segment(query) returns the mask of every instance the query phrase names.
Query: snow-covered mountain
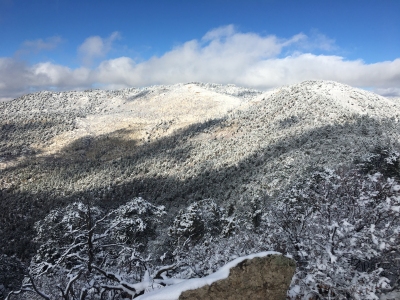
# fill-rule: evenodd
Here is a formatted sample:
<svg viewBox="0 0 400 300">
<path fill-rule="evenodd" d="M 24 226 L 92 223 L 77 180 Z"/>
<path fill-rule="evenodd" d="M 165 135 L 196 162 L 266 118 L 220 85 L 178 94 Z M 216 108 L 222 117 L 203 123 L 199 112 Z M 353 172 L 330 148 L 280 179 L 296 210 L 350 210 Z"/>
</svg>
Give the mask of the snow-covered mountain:
<svg viewBox="0 0 400 300">
<path fill-rule="evenodd" d="M 256 231 L 262 214 L 273 210 L 284 215 L 292 210 L 291 206 L 277 205 L 286 199 L 285 192 L 315 171 L 327 167 L 334 170 L 346 169 L 352 162 L 378 148 L 398 148 L 400 128 L 400 99 L 382 97 L 372 93 L 335 82 L 323 81 L 308 81 L 266 92 L 251 90 L 230 85 L 192 83 L 112 91 L 92 90 L 81 92 L 43 92 L 27 95 L 0 105 L 0 242 L 0 271 L 0 282 L 6 283 L 7 289 L 17 286 L 23 272 L 16 258 L 28 261 L 36 251 L 34 224 L 47 215 L 46 221 L 39 224 L 46 240 L 46 229 L 57 225 L 49 215 L 61 216 L 68 211 L 71 216 L 77 216 L 69 204 L 77 201 L 96 206 L 99 213 L 126 211 L 122 207 L 133 199 L 162 212 L 163 218 L 151 216 L 146 222 L 158 224 L 150 236 L 142 234 L 147 253 L 164 257 L 169 253 L 169 259 L 184 261 L 189 265 L 209 260 L 209 265 L 199 269 L 199 273 L 211 271 L 232 256 L 245 254 L 249 251 L 264 251 L 263 247 L 279 236 L 280 229 L 272 226 Z M 370 184 L 351 173 L 335 173 L 328 171 L 324 176 L 333 182 L 343 174 L 343 180 L 333 184 L 344 195 L 328 200 L 338 201 L 354 194 L 352 189 L 359 190 Z M 175 240 L 198 229 L 203 231 L 193 240 L 194 251 L 187 255 L 174 257 Z M 392 179 L 378 183 L 380 176 L 365 177 L 383 191 L 393 194 L 386 204 L 397 199 L 398 185 Z M 325 218 L 321 209 L 321 216 L 313 216 L 319 223 L 314 226 L 315 237 L 325 241 L 323 226 Z M 330 189 L 329 185 L 322 185 L 315 176 L 315 182 L 308 183 L 308 193 L 323 201 L 313 194 L 313 183 L 321 190 Z M 390 169 L 399 156 L 397 152 L 384 152 L 390 156 L 384 159 Z M 379 244 L 376 236 L 372 235 L 373 241 L 383 252 L 389 240 Z M 224 230 L 243 230 L 231 240 Z M 202 240 L 212 236 L 217 240 L 226 238 L 215 245 Z M 343 230 L 349 230 L 352 224 L 339 218 Z M 389 215 L 395 220 L 398 207 L 394 204 Z M 324 255 L 315 254 L 313 260 L 318 261 Z M 142 209 L 135 209 L 144 217 L 147 213 Z M 361 239 L 370 237 L 370 228 Z M 387 208 L 374 202 L 383 212 Z M 304 203 L 296 208 L 301 210 L 308 205 Z M 195 223 L 197 217 L 201 219 L 199 228 Z M 214 250 L 220 254 L 207 257 Z M 308 247 L 315 248 L 311 238 Z M 192 276 L 183 269 L 178 272 Z M 296 290 L 296 283 L 292 281 L 292 289 Z M 346 201 L 339 206 L 346 208 Z M 284 220 L 278 218 L 273 224 Z"/>
<path fill-rule="evenodd" d="M 265 92 L 224 85 L 194 83 L 112 91 L 93 90 L 81 92 L 43 92 L 27 95 L 6 103 L 0 103 L 0 185 L 2 201 L 0 239 L 10 241 L 1 245 L 0 252 L 17 253 L 21 257 L 29 257 L 33 223 L 44 216 L 50 209 L 80 199 L 90 199 L 106 207 L 115 207 L 133 196 L 141 196 L 151 202 L 164 205 L 171 215 L 194 201 L 209 198 L 224 206 L 232 205 L 242 210 L 252 198 L 267 199 L 310 171 L 323 166 L 336 167 L 350 162 L 379 145 L 394 144 L 399 140 L 400 103 L 395 99 L 388 99 L 369 92 L 338 83 L 326 81 L 307 81 L 302 83 Z M 167 217 L 164 221 L 168 225 L 171 220 Z"/>
</svg>

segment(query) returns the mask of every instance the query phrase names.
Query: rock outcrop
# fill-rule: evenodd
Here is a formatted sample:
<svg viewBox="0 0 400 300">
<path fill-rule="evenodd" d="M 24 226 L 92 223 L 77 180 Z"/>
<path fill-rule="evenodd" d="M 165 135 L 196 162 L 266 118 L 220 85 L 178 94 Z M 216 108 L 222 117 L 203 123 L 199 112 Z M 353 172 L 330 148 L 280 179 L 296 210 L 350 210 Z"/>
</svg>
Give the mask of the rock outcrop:
<svg viewBox="0 0 400 300">
<path fill-rule="evenodd" d="M 249 300 L 264 299 L 286 299 L 286 294 L 295 270 L 296 266 L 294 261 L 282 255 L 271 255 L 264 257 L 257 257 L 250 260 L 246 260 L 231 269 L 227 279 L 220 280 L 213 283 L 194 290 L 189 290 L 182 293 L 178 300 L 215 300 L 219 299 L 234 300 L 244 299 Z"/>
</svg>

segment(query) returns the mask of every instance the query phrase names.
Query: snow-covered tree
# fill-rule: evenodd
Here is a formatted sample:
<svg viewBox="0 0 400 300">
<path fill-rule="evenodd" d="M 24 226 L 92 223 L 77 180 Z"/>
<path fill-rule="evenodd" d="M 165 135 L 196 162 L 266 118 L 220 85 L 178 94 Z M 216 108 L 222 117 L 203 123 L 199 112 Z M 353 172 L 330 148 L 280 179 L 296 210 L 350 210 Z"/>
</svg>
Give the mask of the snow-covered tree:
<svg viewBox="0 0 400 300">
<path fill-rule="evenodd" d="M 65 208 L 51 211 L 45 219 L 36 223 L 37 240 L 41 245 L 31 263 L 29 275 L 20 290 L 9 294 L 8 299 L 14 294 L 26 292 L 33 292 L 45 299 L 103 299 L 109 297 L 128 295 L 134 297 L 141 294 L 153 284 L 150 273 L 152 266 L 150 258 L 140 255 L 147 241 L 154 233 L 155 227 L 161 217 L 165 214 L 164 207 L 153 205 L 141 198 L 136 198 L 121 206 L 106 213 L 98 207 L 78 202 L 69 205 Z"/>
<path fill-rule="evenodd" d="M 234 229 L 236 225 L 235 216 L 228 216 L 223 208 L 219 206 L 211 199 L 206 199 L 194 203 L 190 205 L 185 209 L 179 211 L 173 222 L 172 226 L 169 227 L 169 235 L 173 238 L 175 243 L 180 244 L 184 243 L 188 239 L 195 242 L 208 235 L 215 236 L 220 234 L 225 235 L 229 235 Z"/>
<path fill-rule="evenodd" d="M 54 210 L 43 220 L 36 224 L 37 240 L 42 244 L 30 266 L 30 273 L 21 289 L 12 294 L 32 291 L 44 299 L 120 299 L 126 296 L 134 298 L 145 291 L 176 283 L 188 278 L 207 276 L 234 258 L 257 252 L 273 250 L 291 255 L 297 261 L 297 270 L 288 293 L 289 299 L 377 299 L 380 293 L 400 286 L 400 269 L 398 263 L 400 256 L 400 212 L 399 153 L 383 150 L 365 157 L 354 166 L 333 170 L 327 169 L 314 172 L 273 199 L 267 197 L 254 199 L 239 214 L 231 207 L 226 210 L 210 199 L 195 202 L 179 212 L 166 232 L 169 237 L 163 237 L 164 254 L 157 262 L 149 255 L 146 247 L 149 239 L 155 234 L 158 221 L 165 214 L 164 207 L 155 206 L 140 198 L 136 198 L 117 209 L 106 212 L 97 207 L 81 203 L 75 203 L 62 210 Z M 166 262 L 168 266 L 158 266 Z"/>
<path fill-rule="evenodd" d="M 380 292 L 391 288 L 388 277 L 392 278 L 392 286 L 399 285 L 399 270 L 392 267 L 400 257 L 400 185 L 393 179 L 385 177 L 380 173 L 365 176 L 354 170 L 342 171 L 325 170 L 313 174 L 306 182 L 293 188 L 282 195 L 274 202 L 270 211 L 263 216 L 264 225 L 280 246 L 285 245 L 286 251 L 294 257 L 298 264 L 298 271 L 292 283 L 291 298 L 299 297 L 322 299 L 376 299 Z"/>
<path fill-rule="evenodd" d="M 400 178 L 400 153 L 396 150 L 392 149 L 388 147 L 376 146 L 372 153 L 370 153 L 356 160 L 357 165 L 359 166 L 362 171 L 368 174 L 373 174 L 378 172 L 384 175 L 384 176 L 393 178 L 399 180 Z"/>
</svg>

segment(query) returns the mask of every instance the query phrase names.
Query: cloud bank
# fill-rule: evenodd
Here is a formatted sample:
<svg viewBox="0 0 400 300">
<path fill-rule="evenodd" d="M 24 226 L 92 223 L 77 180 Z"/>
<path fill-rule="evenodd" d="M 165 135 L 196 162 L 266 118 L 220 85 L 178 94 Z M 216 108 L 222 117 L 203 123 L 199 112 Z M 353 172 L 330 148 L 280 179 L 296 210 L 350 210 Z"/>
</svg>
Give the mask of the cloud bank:
<svg viewBox="0 0 400 300">
<path fill-rule="evenodd" d="M 274 35 L 265 36 L 255 33 L 246 33 L 238 32 L 233 25 L 212 29 L 201 38 L 188 41 L 172 49 L 161 56 L 156 56 L 144 61 L 138 61 L 129 57 L 105 58 L 112 48 L 113 42 L 121 37 L 117 31 L 106 38 L 95 36 L 87 38 L 77 49 L 77 54 L 82 62 L 82 66 L 74 69 L 51 62 L 44 62 L 32 65 L 7 57 L 0 58 L 0 98 L 12 98 L 28 92 L 45 89 L 59 90 L 89 88 L 93 87 L 116 88 L 197 81 L 219 83 L 232 83 L 237 85 L 265 90 L 283 85 L 292 84 L 307 80 L 332 80 L 359 87 L 369 88 L 383 95 L 400 96 L 400 58 L 394 60 L 367 64 L 361 60 L 347 60 L 343 57 L 331 54 L 337 47 L 334 41 L 317 32 L 307 35 L 300 33 L 289 38 L 280 38 Z M 45 48 L 44 44 L 39 41 L 31 47 Z M 326 54 L 314 54 L 323 50 Z M 93 68 L 92 63 L 99 61 Z"/>
<path fill-rule="evenodd" d="M 83 64 L 89 66 L 92 64 L 95 59 L 105 57 L 107 53 L 112 49 L 112 43 L 116 40 L 120 38 L 119 32 L 113 32 L 108 38 L 104 39 L 99 36 L 93 36 L 86 39 L 83 44 L 78 47 L 78 53 L 80 57 Z"/>
</svg>

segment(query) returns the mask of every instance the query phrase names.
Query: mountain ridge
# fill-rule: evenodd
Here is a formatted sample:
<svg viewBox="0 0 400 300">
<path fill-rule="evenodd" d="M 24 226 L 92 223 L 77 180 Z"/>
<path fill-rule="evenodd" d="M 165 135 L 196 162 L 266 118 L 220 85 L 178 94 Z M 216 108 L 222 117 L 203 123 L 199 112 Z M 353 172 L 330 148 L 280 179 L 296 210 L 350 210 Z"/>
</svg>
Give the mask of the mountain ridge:
<svg viewBox="0 0 400 300">
<path fill-rule="evenodd" d="M 142 196 L 153 203 L 165 205 L 170 216 L 192 202 L 209 198 L 226 207 L 233 206 L 238 210 L 246 210 L 251 199 L 259 199 L 267 205 L 270 198 L 296 180 L 305 176 L 313 169 L 344 165 L 365 154 L 378 145 L 394 145 L 398 143 L 400 128 L 398 121 L 400 114 L 398 102 L 341 84 L 328 81 L 308 81 L 295 85 L 283 87 L 267 92 L 263 92 L 228 86 L 194 83 L 114 91 L 95 91 L 63 93 L 37 93 L 0 105 L 0 110 L 6 117 L 1 122 L 1 135 L 0 156 L 3 160 L 0 176 L 1 192 L 4 208 L 1 217 L 4 221 L 0 233 L 2 239 L 12 241 L 2 247 L 0 251 L 7 254 L 17 253 L 22 258 L 29 258 L 32 245 L 33 223 L 43 217 L 47 210 L 81 199 L 89 200 L 106 207 L 114 207 L 135 196 Z M 175 119 L 173 114 L 181 108 L 186 112 Z M 71 95 L 75 106 L 67 105 Z M 171 216 L 162 221 L 168 226 Z M 36 110 L 29 105 L 36 100 Z M 24 229 L 24 235 L 15 234 Z"/>
</svg>

